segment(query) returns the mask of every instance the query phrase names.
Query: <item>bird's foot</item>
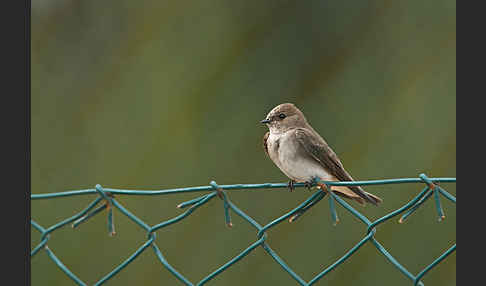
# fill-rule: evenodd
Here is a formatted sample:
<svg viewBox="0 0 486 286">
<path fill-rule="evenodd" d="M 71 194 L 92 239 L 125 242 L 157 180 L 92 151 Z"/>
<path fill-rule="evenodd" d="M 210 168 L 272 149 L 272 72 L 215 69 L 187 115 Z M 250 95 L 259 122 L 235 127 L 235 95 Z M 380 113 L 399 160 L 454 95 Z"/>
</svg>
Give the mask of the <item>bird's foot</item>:
<svg viewBox="0 0 486 286">
<path fill-rule="evenodd" d="M 314 180 L 308 180 L 310 181 L 305 181 L 304 184 L 306 188 L 310 191 L 311 191 L 311 189 L 314 185 Z"/>
<path fill-rule="evenodd" d="M 290 192 L 292 192 L 295 188 L 294 186 L 295 182 L 294 180 L 290 180 L 288 183 L 288 187 Z"/>
</svg>

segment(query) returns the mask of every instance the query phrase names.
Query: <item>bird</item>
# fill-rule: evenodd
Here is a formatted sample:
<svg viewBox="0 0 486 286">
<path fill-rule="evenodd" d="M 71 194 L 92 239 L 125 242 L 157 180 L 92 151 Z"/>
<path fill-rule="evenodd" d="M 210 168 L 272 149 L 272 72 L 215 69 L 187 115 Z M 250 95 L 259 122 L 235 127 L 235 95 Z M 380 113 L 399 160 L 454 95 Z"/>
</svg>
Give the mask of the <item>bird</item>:
<svg viewBox="0 0 486 286">
<path fill-rule="evenodd" d="M 327 143 L 312 127 L 308 122 L 303 113 L 292 103 L 283 103 L 273 108 L 260 123 L 267 125 L 269 131 L 264 134 L 263 141 L 263 147 L 265 152 L 268 156 L 275 164 L 290 180 L 288 186 L 291 192 L 294 188 L 294 183 L 299 182 L 304 183 L 310 189 L 316 178 L 325 181 L 354 181 L 350 175 L 344 168 L 342 163 L 336 154 Z M 370 203 L 376 206 L 383 201 L 377 196 L 364 191 L 363 188 L 357 185 L 353 186 L 330 186 L 330 190 L 325 184 L 318 182 L 317 184 L 319 188 L 325 191 L 330 191 L 340 196 L 357 202 L 362 205 Z"/>
</svg>

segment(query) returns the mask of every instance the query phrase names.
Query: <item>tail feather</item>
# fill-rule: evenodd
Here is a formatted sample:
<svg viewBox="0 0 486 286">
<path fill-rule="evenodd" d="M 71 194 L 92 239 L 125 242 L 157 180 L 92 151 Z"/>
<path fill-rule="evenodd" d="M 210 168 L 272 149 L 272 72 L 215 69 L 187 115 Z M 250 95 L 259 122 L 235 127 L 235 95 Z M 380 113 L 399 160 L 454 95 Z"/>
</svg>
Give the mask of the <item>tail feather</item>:
<svg viewBox="0 0 486 286">
<path fill-rule="evenodd" d="M 365 192 L 368 196 L 372 198 L 375 202 L 374 204 L 377 205 L 377 204 L 382 202 L 383 200 L 379 197 L 373 194 L 366 192 Z"/>
<path fill-rule="evenodd" d="M 356 201 L 361 204 L 365 204 L 365 202 L 372 203 L 370 204 L 377 205 L 382 202 L 382 199 L 377 196 L 370 193 L 364 191 L 361 187 L 357 186 L 333 186 L 332 189 L 336 194 L 349 199 L 352 199 Z"/>
</svg>

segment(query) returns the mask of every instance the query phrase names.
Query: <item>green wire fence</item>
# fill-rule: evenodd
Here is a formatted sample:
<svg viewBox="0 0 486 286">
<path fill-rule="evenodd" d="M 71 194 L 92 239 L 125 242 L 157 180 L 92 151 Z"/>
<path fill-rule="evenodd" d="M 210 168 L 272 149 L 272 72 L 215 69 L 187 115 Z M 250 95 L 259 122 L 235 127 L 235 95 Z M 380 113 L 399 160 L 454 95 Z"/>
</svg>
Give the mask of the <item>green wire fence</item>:
<svg viewBox="0 0 486 286">
<path fill-rule="evenodd" d="M 79 213 L 47 228 L 46 229 L 31 219 L 31 225 L 41 233 L 40 243 L 31 251 L 31 257 L 37 254 L 41 249 L 45 250 L 49 258 L 70 278 L 79 285 L 87 285 L 68 269 L 54 254 L 47 244 L 52 232 L 70 223 L 75 227 L 104 209 L 108 209 L 108 227 L 110 236 L 115 233 L 113 221 L 113 208 L 117 209 L 139 226 L 147 231 L 147 241 L 141 246 L 127 259 L 94 284 L 100 286 L 126 267 L 144 251 L 151 246 L 162 265 L 166 268 L 185 285 L 195 285 L 174 268 L 167 261 L 156 243 L 156 231 L 178 222 L 191 214 L 198 208 L 216 196 L 222 198 L 226 225 L 231 226 L 230 210 L 237 214 L 253 226 L 257 231 L 257 240 L 236 256 L 202 279 L 196 285 L 203 285 L 260 246 L 297 282 L 301 285 L 312 285 L 353 255 L 364 244 L 369 241 L 401 272 L 416 285 L 423 285 L 420 278 L 456 250 L 456 243 L 416 275 L 412 274 L 393 257 L 374 237 L 378 225 L 398 215 L 404 213 L 398 222 L 402 222 L 409 216 L 433 194 L 438 215 L 439 221 L 445 217 L 441 206 L 440 195 L 455 203 L 457 199 L 438 185 L 442 182 L 456 182 L 456 178 L 429 178 L 424 174 L 420 174 L 419 178 L 408 178 L 346 182 L 337 182 L 319 181 L 328 187 L 335 186 L 395 184 L 410 183 L 425 183 L 424 189 L 410 201 L 400 208 L 372 222 L 339 197 L 333 193 L 320 189 L 293 210 L 263 226 L 245 213 L 229 200 L 225 190 L 275 188 L 288 188 L 287 184 L 279 183 L 219 185 L 213 181 L 207 186 L 192 187 L 151 191 L 109 189 L 98 185 L 93 189 L 31 195 L 32 200 L 91 194 L 100 194 L 97 198 Z M 287 219 L 291 221 L 295 220 L 311 207 L 328 194 L 329 204 L 332 220 L 337 224 L 338 218 L 336 211 L 335 202 L 355 216 L 367 226 L 364 238 L 344 255 L 317 275 L 311 281 L 306 282 L 285 263 L 269 245 L 266 241 L 267 237 L 266 231 Z M 115 195 L 164 195 L 177 193 L 198 192 L 209 192 L 209 193 L 197 198 L 181 203 L 176 207 L 183 208 L 189 207 L 185 212 L 171 219 L 152 226 L 148 225 L 125 208 L 115 199 Z M 303 183 L 297 183 L 294 187 L 304 187 Z M 101 205 L 94 209 L 102 201 Z"/>
</svg>

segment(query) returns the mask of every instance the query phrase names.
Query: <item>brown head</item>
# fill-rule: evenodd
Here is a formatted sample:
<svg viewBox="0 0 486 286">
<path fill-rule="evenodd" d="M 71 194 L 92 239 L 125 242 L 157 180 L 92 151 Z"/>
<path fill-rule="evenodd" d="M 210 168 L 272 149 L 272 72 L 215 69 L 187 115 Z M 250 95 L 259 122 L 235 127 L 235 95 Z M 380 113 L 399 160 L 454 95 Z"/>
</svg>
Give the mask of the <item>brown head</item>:
<svg viewBox="0 0 486 286">
<path fill-rule="evenodd" d="M 267 124 L 268 127 L 271 133 L 282 133 L 295 128 L 301 127 L 305 128 L 309 126 L 304 115 L 294 104 L 290 103 L 284 103 L 277 106 L 270 111 L 264 120 L 261 121 L 261 123 Z"/>
</svg>

